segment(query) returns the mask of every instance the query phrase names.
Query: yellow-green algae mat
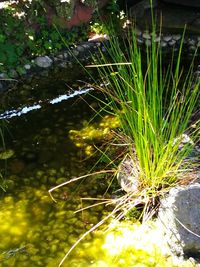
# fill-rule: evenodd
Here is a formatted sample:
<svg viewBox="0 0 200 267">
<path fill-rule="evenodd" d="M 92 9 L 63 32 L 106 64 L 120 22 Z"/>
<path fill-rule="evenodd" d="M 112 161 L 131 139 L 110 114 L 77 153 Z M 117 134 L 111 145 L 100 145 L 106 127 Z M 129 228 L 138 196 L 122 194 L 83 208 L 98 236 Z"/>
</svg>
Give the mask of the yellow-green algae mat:
<svg viewBox="0 0 200 267">
<path fill-rule="evenodd" d="M 23 191 L 18 194 L 18 198 L 7 195 L 1 203 L 0 220 L 0 266 L 19 267 L 28 266 L 35 267 L 39 266 L 52 267 L 57 267 L 65 254 L 81 235 L 99 220 L 98 215 L 99 206 L 96 211 L 86 211 L 80 214 L 80 221 L 74 216 L 74 212 L 77 207 L 77 199 L 69 203 L 62 201 L 54 204 L 47 194 L 46 187 L 39 190 L 26 186 Z M 121 267 L 134 266 L 139 267 L 154 266 L 158 267 L 165 266 L 194 266 L 189 262 L 177 265 L 173 262 L 168 249 L 161 237 L 161 234 L 155 226 L 153 222 L 148 224 L 131 223 L 130 221 L 117 222 L 113 219 L 109 226 L 108 225 L 90 234 L 82 241 L 78 245 L 64 262 L 62 266 L 79 267 Z M 83 216 L 85 216 L 86 225 L 83 224 Z M 25 199 L 28 193 L 30 199 Z"/>
<path fill-rule="evenodd" d="M 14 180 L 8 180 L 12 194 L 7 193 L 0 203 L 0 267 L 57 267 L 65 255 L 80 237 L 103 218 L 108 215 L 109 211 L 105 206 L 99 205 L 75 214 L 76 210 L 83 208 L 82 201 L 82 197 L 90 198 L 90 187 L 97 192 L 98 186 L 98 181 L 89 184 L 89 189 L 85 183 L 84 190 L 81 195 L 73 193 L 70 187 L 60 189 L 56 194 L 57 203 L 53 202 L 48 193 L 48 185 L 32 186 L 37 182 L 33 174 L 33 179 L 27 178 L 23 178 L 24 184 L 20 188 L 15 190 Z M 62 266 L 77 267 L 148 267 L 181 266 L 181 263 L 176 264 L 172 261 L 169 250 L 165 244 L 161 234 L 153 223 L 142 225 L 128 221 L 116 222 L 113 217 L 113 222 L 109 222 L 93 232 L 89 234 L 78 244 L 65 260 Z M 80 131 L 71 131 L 70 136 L 77 147 L 81 147 L 85 151 L 86 155 L 90 155 L 93 151 L 93 139 L 100 139 L 104 137 L 108 138 L 112 133 L 109 127 L 115 128 L 119 126 L 118 122 L 115 118 L 106 116 L 99 125 L 87 126 Z M 66 177 L 55 180 L 56 170 L 50 171 L 50 177 L 47 182 L 56 183 L 58 184 L 66 181 Z M 38 171 L 36 176 L 44 182 L 47 179 L 43 172 Z M 13 156 L 13 152 L 9 151 L 1 155 L 5 159 Z M 182 266 L 188 267 L 193 266 L 190 262 L 185 262 Z M 96 197 L 101 199 L 102 195 Z"/>
</svg>

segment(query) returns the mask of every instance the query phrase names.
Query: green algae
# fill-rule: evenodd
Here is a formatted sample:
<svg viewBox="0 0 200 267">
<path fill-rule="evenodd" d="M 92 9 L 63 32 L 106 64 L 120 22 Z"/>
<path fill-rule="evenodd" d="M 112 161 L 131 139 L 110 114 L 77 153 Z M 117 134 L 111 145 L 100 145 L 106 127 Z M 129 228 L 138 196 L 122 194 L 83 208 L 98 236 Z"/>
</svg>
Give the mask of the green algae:
<svg viewBox="0 0 200 267">
<path fill-rule="evenodd" d="M 99 122 L 95 122 L 92 124 L 88 124 L 88 122 L 84 122 L 84 127 L 80 130 L 70 130 L 69 134 L 70 138 L 78 148 L 81 148 L 85 153 L 88 156 L 92 155 L 94 151 L 94 146 L 95 142 L 100 141 L 107 141 L 112 139 L 113 138 L 113 134 L 112 130 L 118 128 L 120 124 L 118 119 L 116 116 L 106 115 Z"/>
<path fill-rule="evenodd" d="M 16 153 L 11 149 L 5 149 L 7 150 L 0 151 L 0 158 L 1 160 L 5 160 L 10 158 Z"/>
</svg>

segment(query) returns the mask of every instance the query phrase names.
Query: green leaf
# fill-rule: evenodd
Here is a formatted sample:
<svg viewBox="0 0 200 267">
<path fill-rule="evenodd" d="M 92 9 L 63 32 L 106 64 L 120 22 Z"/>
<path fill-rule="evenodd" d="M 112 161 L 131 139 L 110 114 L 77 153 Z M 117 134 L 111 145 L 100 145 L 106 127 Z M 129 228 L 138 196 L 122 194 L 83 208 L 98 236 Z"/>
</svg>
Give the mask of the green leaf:
<svg viewBox="0 0 200 267">
<path fill-rule="evenodd" d="M 5 39 L 6 41 L 6 36 L 2 34 L 0 34 L 0 43 L 4 43 Z"/>
</svg>

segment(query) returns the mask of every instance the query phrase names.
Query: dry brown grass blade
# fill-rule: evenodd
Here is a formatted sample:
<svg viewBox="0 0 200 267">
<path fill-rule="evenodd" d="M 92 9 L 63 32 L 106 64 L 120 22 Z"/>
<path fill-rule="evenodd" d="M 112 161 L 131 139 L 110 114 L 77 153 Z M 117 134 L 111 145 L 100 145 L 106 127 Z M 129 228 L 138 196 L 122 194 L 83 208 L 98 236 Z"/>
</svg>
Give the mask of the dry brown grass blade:
<svg viewBox="0 0 200 267">
<path fill-rule="evenodd" d="M 77 245 L 89 234 L 95 230 L 100 226 L 103 224 L 110 218 L 119 211 L 117 208 L 114 208 L 112 212 L 110 213 L 103 219 L 98 223 L 95 225 L 81 236 L 68 251 L 62 259 L 58 266 L 59 267 L 62 265 L 68 256 Z"/>
<path fill-rule="evenodd" d="M 76 213 L 81 212 L 90 208 L 96 207 L 96 206 L 104 204 L 110 205 L 115 203 L 117 201 L 114 199 L 105 199 L 101 200 L 103 199 L 86 198 L 81 198 L 81 200 L 92 200 L 101 201 L 101 202 L 94 204 L 88 206 L 75 211 L 74 213 Z"/>
<path fill-rule="evenodd" d="M 54 187 L 49 190 L 48 191 L 50 195 L 50 196 L 54 202 L 57 202 L 52 195 L 52 192 L 57 189 L 73 182 L 86 178 L 91 176 L 100 174 L 105 173 L 113 173 L 117 171 L 115 170 L 102 170 L 104 171 L 93 172 L 95 173 L 88 174 L 81 176 L 70 179 L 70 180 L 58 185 Z"/>
</svg>

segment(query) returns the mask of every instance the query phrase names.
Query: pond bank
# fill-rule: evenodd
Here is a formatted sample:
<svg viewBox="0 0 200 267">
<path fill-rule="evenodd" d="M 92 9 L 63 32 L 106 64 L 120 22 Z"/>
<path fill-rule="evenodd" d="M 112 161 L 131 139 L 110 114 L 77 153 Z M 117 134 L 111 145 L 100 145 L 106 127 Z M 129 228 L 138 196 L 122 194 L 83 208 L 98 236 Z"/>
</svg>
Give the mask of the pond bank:
<svg viewBox="0 0 200 267">
<path fill-rule="evenodd" d="M 93 40 L 93 41 L 84 42 L 75 46 L 70 47 L 54 55 L 44 56 L 39 56 L 32 60 L 30 64 L 25 64 L 21 73 L 14 69 L 9 72 L 11 73 L 0 73 L 0 94 L 12 89 L 15 88 L 18 83 L 31 83 L 34 78 L 37 77 L 37 79 L 42 79 L 51 75 L 56 75 L 61 72 L 68 68 L 71 68 L 73 64 L 88 62 L 88 61 L 99 49 L 104 50 L 104 43 L 102 39 L 102 41 L 98 41 Z M 105 42 L 108 39 L 104 39 Z"/>
</svg>

